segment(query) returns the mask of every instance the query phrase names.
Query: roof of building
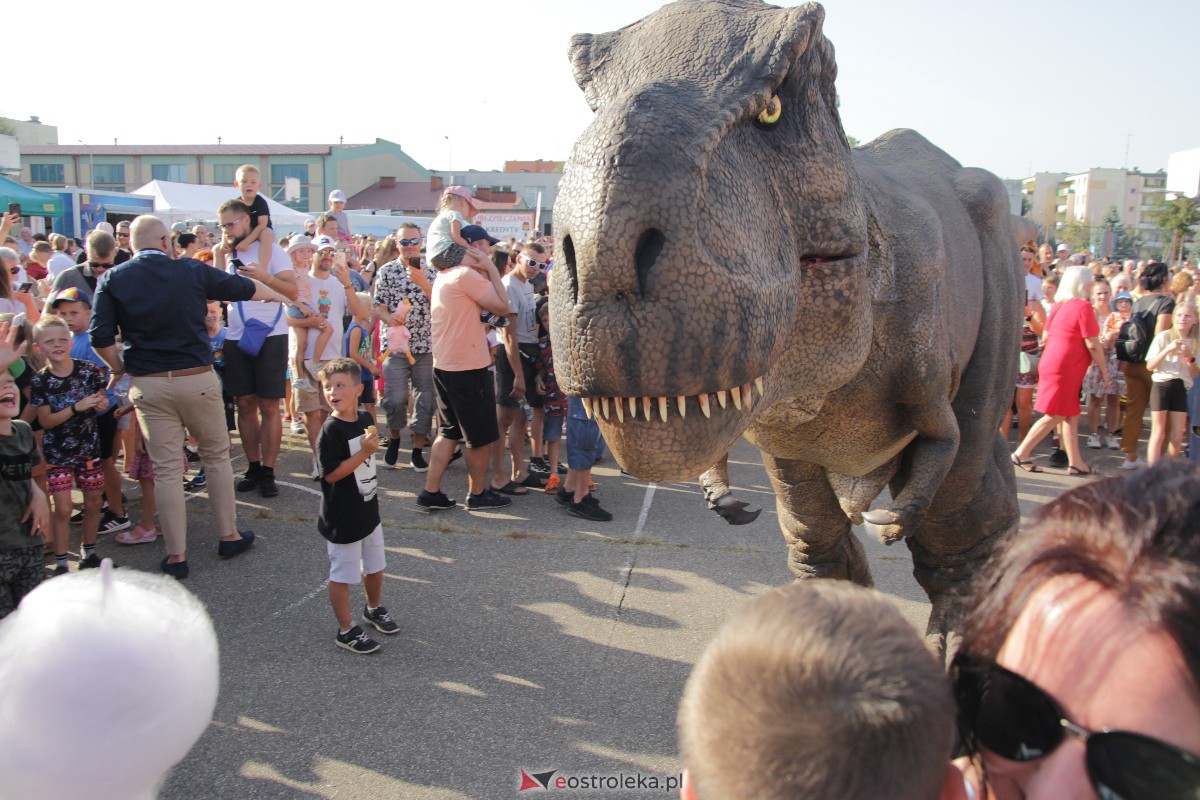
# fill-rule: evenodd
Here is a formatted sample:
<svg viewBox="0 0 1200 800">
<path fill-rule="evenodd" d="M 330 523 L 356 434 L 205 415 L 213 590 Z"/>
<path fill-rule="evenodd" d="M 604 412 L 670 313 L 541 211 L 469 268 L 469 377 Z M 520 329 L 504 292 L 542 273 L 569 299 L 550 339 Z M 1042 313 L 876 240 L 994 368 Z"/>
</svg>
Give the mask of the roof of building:
<svg viewBox="0 0 1200 800">
<path fill-rule="evenodd" d="M 193 156 L 248 155 L 327 155 L 336 149 L 346 149 L 364 146 L 360 144 L 329 145 L 324 144 L 260 145 L 231 143 L 216 145 L 20 145 L 21 155 L 87 155 L 130 156 L 183 155 Z"/>
<path fill-rule="evenodd" d="M 443 190 L 432 188 L 428 182 L 398 182 L 389 187 L 382 187 L 377 183 L 347 198 L 347 210 L 362 209 L 402 209 L 408 211 L 426 211 L 432 213 L 436 213 Z M 499 202 L 477 199 L 473 201 L 478 210 L 510 210 L 524 207 L 523 201 Z"/>
</svg>

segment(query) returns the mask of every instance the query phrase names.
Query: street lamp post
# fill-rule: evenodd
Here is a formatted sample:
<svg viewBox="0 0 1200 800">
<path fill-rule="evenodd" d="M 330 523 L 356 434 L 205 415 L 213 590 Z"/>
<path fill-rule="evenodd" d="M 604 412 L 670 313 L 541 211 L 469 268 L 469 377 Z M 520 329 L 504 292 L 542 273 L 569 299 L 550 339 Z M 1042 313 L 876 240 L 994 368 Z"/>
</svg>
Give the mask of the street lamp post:
<svg viewBox="0 0 1200 800">
<path fill-rule="evenodd" d="M 444 137 L 447 142 L 448 148 L 448 169 L 449 179 L 448 183 L 453 186 L 454 182 L 453 166 L 452 155 L 452 142 L 450 137 L 447 135 Z"/>
</svg>

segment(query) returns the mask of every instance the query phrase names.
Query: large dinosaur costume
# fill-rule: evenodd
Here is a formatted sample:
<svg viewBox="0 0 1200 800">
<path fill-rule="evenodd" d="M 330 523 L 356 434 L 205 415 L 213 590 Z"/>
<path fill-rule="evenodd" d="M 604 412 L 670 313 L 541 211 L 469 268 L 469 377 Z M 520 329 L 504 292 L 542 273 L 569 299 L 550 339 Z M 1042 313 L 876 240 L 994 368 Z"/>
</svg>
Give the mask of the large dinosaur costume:
<svg viewBox="0 0 1200 800">
<path fill-rule="evenodd" d="M 913 553 L 916 576 L 933 603 L 929 634 L 940 637 L 956 626 L 956 599 L 999 537 L 1015 529 L 1019 518 L 1013 471 L 997 429 L 1016 377 L 1022 282 L 1005 193 L 993 174 L 961 165 L 913 131 L 895 130 L 852 152 L 837 114 L 834 50 L 822 33 L 823 9 L 815 3 L 785 10 L 753 0 L 680 0 L 617 32 L 573 37 L 570 54 L 575 76 L 596 116 L 572 150 L 554 210 L 560 244 L 552 290 L 552 330 L 562 386 L 591 410 L 620 463 L 636 476 L 656 481 L 701 477 L 710 503 L 732 521 L 747 521 L 742 505 L 729 496 L 724 454 L 743 435 L 762 450 L 795 576 L 873 581 L 863 550 L 849 528 L 864 518 L 888 543 L 904 538 Z M 886 486 L 894 498 L 886 508 L 866 511 Z"/>
</svg>

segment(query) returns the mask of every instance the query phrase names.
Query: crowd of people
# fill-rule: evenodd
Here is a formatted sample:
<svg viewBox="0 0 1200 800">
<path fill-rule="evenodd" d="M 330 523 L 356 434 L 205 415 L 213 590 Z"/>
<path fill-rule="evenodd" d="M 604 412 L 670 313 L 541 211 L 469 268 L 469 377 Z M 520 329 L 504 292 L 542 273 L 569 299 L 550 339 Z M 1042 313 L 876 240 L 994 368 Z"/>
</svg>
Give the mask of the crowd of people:
<svg viewBox="0 0 1200 800">
<path fill-rule="evenodd" d="M 279 494 L 275 473 L 285 425 L 306 436 L 312 452 L 312 476 L 324 489 L 320 528 L 330 544 L 331 598 L 339 623 L 338 644 L 360 653 L 379 647 L 350 619 L 347 588 L 359 574 L 368 592 L 363 618 L 384 634 L 397 630 L 378 601 L 378 570 L 383 550 L 377 514 L 346 503 L 374 503 L 375 449 L 386 467 L 424 474 L 416 508 L 433 513 L 459 506 L 443 485 L 449 463 L 463 457 L 467 473 L 467 510 L 494 511 L 531 492 L 551 495 L 569 514 L 597 523 L 613 519 L 598 501 L 591 470 L 601 448 L 597 424 L 581 413 L 575 419 L 555 380 L 546 294 L 552 277 L 552 243 L 500 241 L 469 221 L 477 214 L 469 189 L 451 185 L 427 234 L 410 222 L 380 241 L 351 233 L 340 191 L 330 193 L 330 206 L 306 231 L 276 237 L 255 167 L 247 164 L 236 171 L 236 195 L 216 209 L 217 228 L 168 226 L 153 216 L 95 226 L 76 257 L 66 236 L 32 237 L 14 216 L 4 217 L 0 236 L 14 246 L 0 252 L 11 279 L 0 283 L 0 322 L 6 322 L 8 371 L 16 389 L 18 427 L 28 424 L 34 449 L 25 448 L 32 484 L 21 511 L 35 510 L 11 530 L 12 545 L 22 544 L 20 591 L 10 592 L 10 608 L 44 573 L 41 534 L 46 536 L 55 575 L 69 572 L 71 522 L 82 525 L 78 570 L 97 567 L 96 537 L 112 533 L 119 544 L 166 543 L 161 570 L 180 579 L 188 576 L 184 492 L 206 490 L 219 536 L 218 555 L 232 558 L 254 545 L 254 532 L 237 527 L 235 493 Z M 123 507 L 121 467 L 143 487 L 141 514 L 135 525 Z M 248 467 L 234 477 L 230 455 L 235 430 Z M 383 411 L 382 432 L 376 430 L 377 400 Z M 83 506 L 73 517 L 75 492 L 82 494 Z M 568 466 L 558 461 L 565 434 Z"/>
<path fill-rule="evenodd" d="M 1135 470 L 1164 458 L 1189 454 L 1190 435 L 1200 424 L 1200 390 L 1195 387 L 1200 336 L 1194 266 L 1184 260 L 1174 272 L 1160 261 L 1092 261 L 1086 251 L 1074 255 L 1064 243 L 1054 249 L 1029 243 L 1020 250 L 1026 271 L 1026 298 L 1020 352 L 1020 370 L 1013 398 L 1018 444 L 1012 455 L 1013 464 L 1031 473 L 1043 470 L 1032 458 L 1035 447 L 1048 436 L 1054 436 L 1054 448 L 1047 462 L 1073 476 L 1089 476 L 1096 472 L 1087 461 L 1079 430 L 1084 405 L 1086 401 L 1088 431 L 1086 450 L 1119 449 L 1123 453 L 1122 470 Z M 1151 430 L 1145 458 L 1139 456 L 1146 409 L 1150 408 Z M 1011 415 L 1002 424 L 1001 435 L 1008 438 Z M 1034 409 L 1044 415 L 1033 423 Z"/>
</svg>

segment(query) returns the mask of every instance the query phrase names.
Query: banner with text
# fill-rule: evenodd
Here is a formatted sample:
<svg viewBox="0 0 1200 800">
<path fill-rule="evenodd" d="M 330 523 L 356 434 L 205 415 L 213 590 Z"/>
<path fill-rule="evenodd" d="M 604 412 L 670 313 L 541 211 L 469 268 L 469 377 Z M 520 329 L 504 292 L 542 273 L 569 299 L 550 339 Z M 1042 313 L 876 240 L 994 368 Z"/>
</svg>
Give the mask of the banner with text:
<svg viewBox="0 0 1200 800">
<path fill-rule="evenodd" d="M 474 219 L 475 223 L 484 227 L 490 235 L 502 241 L 506 241 L 511 238 L 521 241 L 529 240 L 533 232 L 534 216 L 534 211 L 524 211 L 520 212 L 479 212 Z"/>
</svg>

